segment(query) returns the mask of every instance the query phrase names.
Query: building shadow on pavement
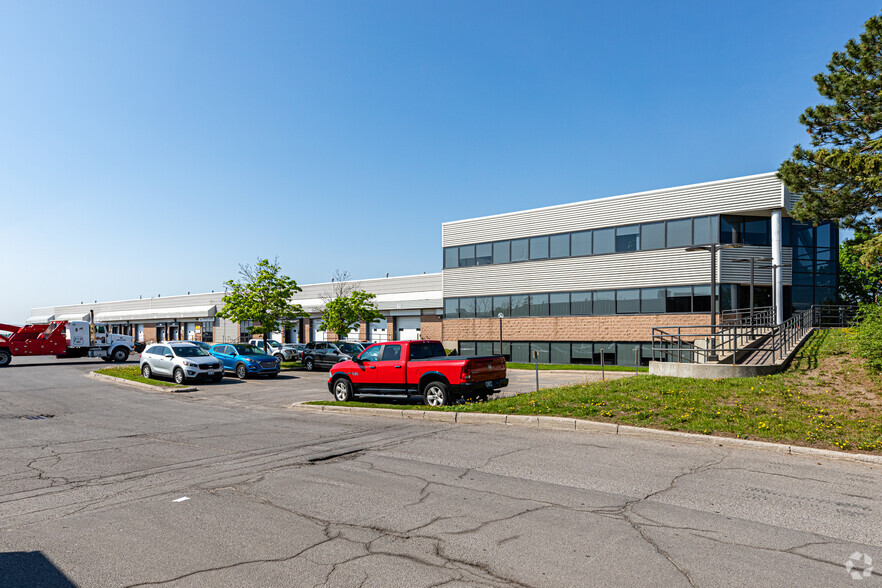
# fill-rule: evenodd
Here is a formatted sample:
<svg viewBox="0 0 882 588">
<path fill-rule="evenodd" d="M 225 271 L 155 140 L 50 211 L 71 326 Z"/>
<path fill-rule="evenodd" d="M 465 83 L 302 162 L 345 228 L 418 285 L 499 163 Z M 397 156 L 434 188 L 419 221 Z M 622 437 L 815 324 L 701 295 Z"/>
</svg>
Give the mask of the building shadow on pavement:
<svg viewBox="0 0 882 588">
<path fill-rule="evenodd" d="M 6 587 L 29 588 L 76 588 L 76 585 L 41 552 L 7 552 L 0 554 L 0 586 Z"/>
</svg>

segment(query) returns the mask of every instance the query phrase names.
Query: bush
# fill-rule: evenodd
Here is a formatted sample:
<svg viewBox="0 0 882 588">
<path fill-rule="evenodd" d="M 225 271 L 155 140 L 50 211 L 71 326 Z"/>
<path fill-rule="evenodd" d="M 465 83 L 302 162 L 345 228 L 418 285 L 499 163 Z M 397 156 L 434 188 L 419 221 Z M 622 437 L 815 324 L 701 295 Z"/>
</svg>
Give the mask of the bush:
<svg viewBox="0 0 882 588">
<path fill-rule="evenodd" d="M 870 370 L 877 373 L 882 372 L 882 306 L 875 304 L 865 304 L 860 306 L 859 317 L 859 322 L 855 328 L 855 354 L 865 359 Z"/>
</svg>

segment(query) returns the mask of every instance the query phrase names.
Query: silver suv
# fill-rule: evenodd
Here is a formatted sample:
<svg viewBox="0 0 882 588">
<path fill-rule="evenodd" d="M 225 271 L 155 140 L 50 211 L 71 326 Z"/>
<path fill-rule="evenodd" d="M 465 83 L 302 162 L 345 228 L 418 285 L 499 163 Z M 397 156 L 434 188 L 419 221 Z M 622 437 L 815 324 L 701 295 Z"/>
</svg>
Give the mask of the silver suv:
<svg viewBox="0 0 882 588">
<path fill-rule="evenodd" d="M 142 352 L 140 360 L 140 369 L 143 377 L 149 379 L 155 376 L 171 376 L 177 384 L 181 384 L 190 379 L 208 379 L 216 382 L 221 381 L 224 376 L 224 372 L 219 360 L 201 348 L 191 343 L 170 342 L 151 345 Z"/>
<path fill-rule="evenodd" d="M 249 343 L 267 354 L 275 357 L 280 361 L 292 361 L 296 359 L 294 350 L 291 349 L 284 346 L 277 341 L 270 339 L 267 340 L 268 349 L 264 349 L 263 342 L 263 338 L 260 339 L 251 339 Z"/>
</svg>

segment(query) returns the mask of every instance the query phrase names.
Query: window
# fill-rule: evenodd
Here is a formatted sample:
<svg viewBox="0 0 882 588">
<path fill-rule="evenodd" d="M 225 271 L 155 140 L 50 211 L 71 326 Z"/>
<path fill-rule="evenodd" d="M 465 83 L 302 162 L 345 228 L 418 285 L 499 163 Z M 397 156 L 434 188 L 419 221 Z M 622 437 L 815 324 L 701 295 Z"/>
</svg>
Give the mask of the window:
<svg viewBox="0 0 882 588">
<path fill-rule="evenodd" d="M 459 247 L 449 247 L 444 249 L 444 268 L 453 268 L 459 266 Z"/>
<path fill-rule="evenodd" d="M 743 243 L 750 245 L 767 246 L 771 244 L 771 220 L 768 218 L 747 217 L 743 219 L 742 231 Z"/>
<path fill-rule="evenodd" d="M 535 342 L 530 344 L 530 362 L 537 362 L 537 354 L 538 356 L 538 363 L 550 363 L 550 344 L 546 342 Z"/>
<path fill-rule="evenodd" d="M 511 316 L 516 317 L 524 317 L 529 316 L 529 296 L 525 295 L 513 295 L 511 298 Z"/>
<path fill-rule="evenodd" d="M 530 363 L 530 354 L 529 343 L 521 342 L 513 342 L 511 345 L 511 352 L 512 362 L 521 363 Z"/>
<path fill-rule="evenodd" d="M 810 257 L 793 257 L 793 272 L 812 272 L 814 263 Z"/>
<path fill-rule="evenodd" d="M 411 342 L 409 346 L 409 359 L 423 359 L 437 357 L 445 357 L 446 354 L 442 344 L 438 342 L 430 343 Z"/>
<path fill-rule="evenodd" d="M 661 249 L 665 247 L 665 222 L 658 222 L 656 223 L 647 223 L 640 225 L 640 247 L 642 250 Z"/>
<path fill-rule="evenodd" d="M 667 288 L 666 308 L 666 312 L 671 313 L 688 313 L 692 312 L 692 289 L 688 286 L 682 287 L 673 287 Z"/>
<path fill-rule="evenodd" d="M 612 365 L 616 364 L 616 343 L 594 343 L 594 353 L 593 355 L 595 364 Z"/>
<path fill-rule="evenodd" d="M 542 259 L 547 259 L 549 256 L 549 239 L 546 235 L 541 237 L 533 237 L 529 239 L 529 257 L 531 260 Z"/>
<path fill-rule="evenodd" d="M 591 231 L 582 231 L 580 232 L 575 232 L 571 234 L 571 256 L 578 256 L 591 255 L 592 251 L 591 242 Z"/>
<path fill-rule="evenodd" d="M 475 301 L 475 316 L 479 318 L 485 318 L 493 316 L 492 312 L 493 310 L 492 297 L 477 297 Z"/>
<path fill-rule="evenodd" d="M 794 246 L 801 247 L 808 247 L 810 248 L 814 246 L 813 233 L 813 226 L 809 223 L 800 223 L 792 222 L 792 239 Z"/>
<path fill-rule="evenodd" d="M 550 347 L 550 362 L 553 364 L 568 364 L 571 362 L 570 353 L 570 343 L 551 342 Z"/>
<path fill-rule="evenodd" d="M 719 234 L 717 228 L 718 226 L 717 217 L 706 216 L 693 218 L 693 243 L 696 245 L 715 243 L 719 241 Z"/>
<path fill-rule="evenodd" d="M 606 229 L 593 230 L 593 252 L 595 255 L 615 252 L 615 230 L 611 228 Z"/>
<path fill-rule="evenodd" d="M 468 298 L 459 298 L 459 318 L 475 318 L 475 298 L 470 297 Z"/>
<path fill-rule="evenodd" d="M 592 314 L 592 292 L 571 292 L 571 314 L 583 316 Z"/>
<path fill-rule="evenodd" d="M 477 341 L 476 347 L 477 355 L 482 356 L 493 355 L 493 341 Z"/>
<path fill-rule="evenodd" d="M 510 241 L 500 241 L 492 244 L 493 253 L 492 254 L 494 264 L 507 263 L 510 261 Z"/>
<path fill-rule="evenodd" d="M 640 360 L 640 343 L 618 343 L 616 346 L 617 365 L 631 366 L 633 367 L 638 365 Z"/>
<path fill-rule="evenodd" d="M 459 300 L 455 298 L 449 298 L 444 300 L 444 312 L 445 318 L 459 318 Z"/>
<path fill-rule="evenodd" d="M 473 356 L 477 354 L 476 346 L 476 342 L 460 342 L 459 356 Z"/>
<path fill-rule="evenodd" d="M 815 288 L 815 304 L 837 304 L 836 293 L 835 288 Z"/>
<path fill-rule="evenodd" d="M 386 345 L 382 346 L 383 350 L 382 359 L 384 361 L 399 361 L 401 358 L 401 345 Z"/>
<path fill-rule="evenodd" d="M 692 218 L 685 219 L 666 221 L 666 246 L 670 248 L 675 247 L 686 247 L 692 245 Z"/>
<path fill-rule="evenodd" d="M 792 286 L 792 300 L 794 309 L 802 309 L 810 307 L 813 303 L 813 287 L 797 286 Z"/>
<path fill-rule="evenodd" d="M 476 254 L 475 258 L 476 262 L 476 265 L 488 265 L 493 262 L 492 255 L 492 243 L 484 243 L 476 246 Z"/>
<path fill-rule="evenodd" d="M 641 312 L 646 313 L 664 313 L 666 309 L 666 293 L 664 288 L 645 288 L 640 291 L 641 301 Z"/>
<path fill-rule="evenodd" d="M 593 293 L 593 306 L 594 314 L 599 315 L 609 315 L 616 314 L 615 307 L 615 290 L 610 290 L 608 291 L 598 291 Z"/>
<path fill-rule="evenodd" d="M 616 314 L 636 314 L 640 312 L 640 291 L 637 289 L 624 289 L 616 291 Z"/>
<path fill-rule="evenodd" d="M 363 361 L 379 361 L 380 353 L 384 346 L 382 345 L 374 345 L 365 350 L 359 357 Z"/>
<path fill-rule="evenodd" d="M 530 316 L 549 316 L 549 294 L 530 294 Z"/>
<path fill-rule="evenodd" d="M 550 316 L 566 316 L 570 314 L 570 293 L 553 293 L 549 295 L 550 311 Z"/>
<path fill-rule="evenodd" d="M 811 273 L 793 272 L 792 277 L 792 284 L 797 285 L 806 285 L 810 286 L 813 285 L 813 274 Z"/>
<path fill-rule="evenodd" d="M 511 300 L 509 296 L 493 296 L 493 312 L 494 316 L 498 316 L 501 313 L 505 317 L 511 316 Z"/>
<path fill-rule="evenodd" d="M 528 260 L 528 239 L 516 239 L 511 241 L 511 250 L 510 254 L 512 262 L 523 261 Z"/>
<path fill-rule="evenodd" d="M 466 245 L 459 248 L 459 267 L 469 267 L 475 265 L 475 245 Z"/>
<path fill-rule="evenodd" d="M 615 230 L 615 238 L 616 252 L 627 252 L 639 250 L 639 225 L 631 225 L 633 226 L 621 227 L 617 227 Z"/>
<path fill-rule="evenodd" d="M 577 364 L 593 364 L 593 343 L 572 343 L 571 348 L 571 362 Z"/>
<path fill-rule="evenodd" d="M 733 284 L 721 284 L 718 286 L 719 290 L 719 306 L 721 311 L 732 310 L 735 308 L 735 297 L 737 294 L 737 285 Z"/>
<path fill-rule="evenodd" d="M 710 312 L 711 308 L 711 292 L 709 284 L 704 286 L 697 286 L 693 287 L 693 312 Z"/>
<path fill-rule="evenodd" d="M 819 247 L 835 247 L 838 241 L 838 234 L 837 227 L 830 222 L 825 222 L 818 225 L 815 230 L 816 246 Z"/>
<path fill-rule="evenodd" d="M 720 243 L 743 243 L 742 230 L 742 221 L 741 217 L 723 215 L 725 216 L 721 216 L 720 225 Z"/>
<path fill-rule="evenodd" d="M 552 235 L 550 238 L 550 258 L 561 258 L 570 256 L 570 234 L 563 234 L 561 235 Z"/>
</svg>

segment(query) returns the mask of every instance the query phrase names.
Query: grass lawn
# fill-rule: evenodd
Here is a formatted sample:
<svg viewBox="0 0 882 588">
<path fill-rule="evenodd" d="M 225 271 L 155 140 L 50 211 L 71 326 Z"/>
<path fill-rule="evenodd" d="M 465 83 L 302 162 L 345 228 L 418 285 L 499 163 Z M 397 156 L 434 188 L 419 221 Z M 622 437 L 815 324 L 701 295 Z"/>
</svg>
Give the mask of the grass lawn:
<svg viewBox="0 0 882 588">
<path fill-rule="evenodd" d="M 538 367 L 540 371 L 545 370 L 564 370 L 568 371 L 573 370 L 596 371 L 601 371 L 601 366 L 597 365 L 583 364 L 543 364 L 539 363 Z M 508 362 L 506 367 L 513 369 L 536 370 L 536 364 L 526 363 L 517 363 Z M 607 371 L 626 372 L 635 372 L 635 367 L 617 366 L 606 365 L 603 369 Z M 644 367 L 636 368 L 641 372 L 648 372 L 648 368 Z"/>
<path fill-rule="evenodd" d="M 298 369 L 302 367 L 300 361 L 283 361 L 280 366 L 281 370 L 285 370 Z"/>
<path fill-rule="evenodd" d="M 469 412 L 561 416 L 663 429 L 865 452 L 882 452 L 882 379 L 869 373 L 861 361 L 848 353 L 852 334 L 848 329 L 820 331 L 813 334 L 787 371 L 777 375 L 753 378 L 712 380 L 684 379 L 649 375 L 552 389 L 489 401 L 434 409 Z M 429 409 L 423 406 L 402 404 L 344 403 L 353 406 Z"/>
<path fill-rule="evenodd" d="M 155 379 L 147 379 L 142 376 L 138 365 L 128 365 L 126 366 L 105 368 L 96 370 L 97 373 L 132 381 L 144 383 L 152 385 L 174 388 L 182 388 L 186 387 L 173 382 Z"/>
</svg>

